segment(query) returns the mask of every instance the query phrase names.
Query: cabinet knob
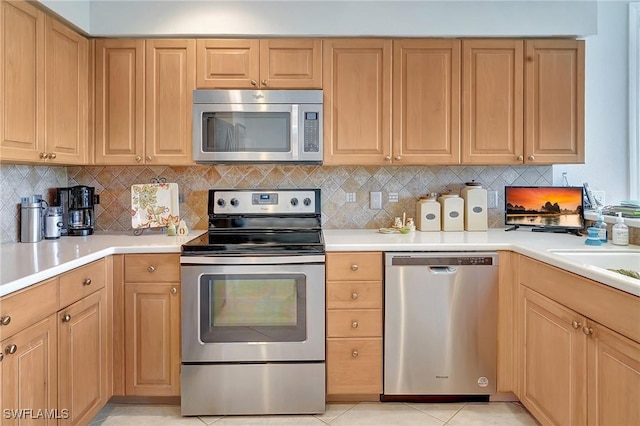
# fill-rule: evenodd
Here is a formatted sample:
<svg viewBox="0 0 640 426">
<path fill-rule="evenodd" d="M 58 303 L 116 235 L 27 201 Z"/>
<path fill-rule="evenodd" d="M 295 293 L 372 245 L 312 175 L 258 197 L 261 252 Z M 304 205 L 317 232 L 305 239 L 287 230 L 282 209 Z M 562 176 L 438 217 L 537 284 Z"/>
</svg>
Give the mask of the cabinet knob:
<svg viewBox="0 0 640 426">
<path fill-rule="evenodd" d="M 535 160 L 535 156 L 531 155 L 528 157 L 528 160 L 533 161 Z"/>
<path fill-rule="evenodd" d="M 173 293 L 174 295 L 177 294 L 177 290 L 178 291 L 176 287 L 172 287 L 170 291 L 172 295 Z"/>
<path fill-rule="evenodd" d="M 351 266 L 351 270 L 353 271 L 357 271 L 359 268 L 360 267 L 356 264 L 352 264 Z"/>
<path fill-rule="evenodd" d="M 4 355 L 1 351 L 0 354 L 0 362 L 4 359 Z"/>
<path fill-rule="evenodd" d="M 5 352 L 8 354 L 15 354 L 17 350 L 17 345 L 13 344 L 6 347 Z"/>
<path fill-rule="evenodd" d="M 154 272 L 156 270 L 155 266 L 151 265 L 149 265 L 147 269 L 150 272 Z"/>
<path fill-rule="evenodd" d="M 140 162 L 142 161 L 142 157 L 140 156 L 136 156 L 135 159 L 136 162 Z"/>
<path fill-rule="evenodd" d="M 62 319 L 62 322 L 66 322 L 64 323 L 70 322 L 71 318 L 71 315 L 69 314 L 64 314 L 61 319 Z"/>
<path fill-rule="evenodd" d="M 257 81 L 252 79 L 250 82 L 252 86 L 257 86 Z"/>
<path fill-rule="evenodd" d="M 0 325 L 9 325 L 11 321 L 11 317 L 8 315 L 6 316 L 0 317 Z"/>
<path fill-rule="evenodd" d="M 351 296 L 352 300 L 357 300 L 359 296 L 358 295 L 356 292 L 353 292 Z"/>
<path fill-rule="evenodd" d="M 50 153 L 49 156 L 50 159 L 54 159 L 58 156 L 54 153 Z"/>
<path fill-rule="evenodd" d="M 583 333 L 587 335 L 592 335 L 594 331 L 593 330 L 591 327 L 588 327 L 586 326 L 582 328 Z"/>
<path fill-rule="evenodd" d="M 386 156 L 385 159 L 387 161 L 391 161 L 391 156 Z"/>
<path fill-rule="evenodd" d="M 83 285 L 89 286 L 92 282 L 91 278 L 85 278 L 83 281 Z"/>
<path fill-rule="evenodd" d="M 358 321 L 353 321 L 351 325 L 354 329 L 358 328 Z"/>
<path fill-rule="evenodd" d="M 261 83 L 263 86 L 267 86 L 268 81 L 265 79 L 264 78 L 261 82 Z"/>
<path fill-rule="evenodd" d="M 44 159 L 48 158 L 49 154 L 44 152 L 42 152 L 39 154 L 39 158 Z"/>
<path fill-rule="evenodd" d="M 401 156 L 397 155 L 399 156 L 395 156 L 394 159 L 394 160 L 398 161 L 401 160 Z"/>
<path fill-rule="evenodd" d="M 357 358 L 359 354 L 357 350 L 353 350 L 352 352 L 352 356 L 353 358 Z"/>
<path fill-rule="evenodd" d="M 578 329 L 583 325 L 579 322 L 574 320 L 573 322 L 572 320 L 572 326 L 574 329 Z"/>
<path fill-rule="evenodd" d="M 152 159 L 153 158 L 149 155 L 148 154 L 145 158 L 146 161 L 151 161 Z"/>
<path fill-rule="evenodd" d="M 523 161 L 524 159 L 523 155 L 520 155 L 517 157 L 518 161 Z"/>
</svg>

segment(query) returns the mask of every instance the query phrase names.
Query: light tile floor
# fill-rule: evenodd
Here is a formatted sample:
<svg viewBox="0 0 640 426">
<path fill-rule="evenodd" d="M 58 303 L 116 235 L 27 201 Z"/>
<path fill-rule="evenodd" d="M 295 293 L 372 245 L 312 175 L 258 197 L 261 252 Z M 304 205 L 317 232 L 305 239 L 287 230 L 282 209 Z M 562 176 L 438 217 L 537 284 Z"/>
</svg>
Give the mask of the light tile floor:
<svg viewBox="0 0 640 426">
<path fill-rule="evenodd" d="M 180 406 L 109 404 L 90 422 L 90 426 L 123 426 L 127 425 L 144 426 L 148 425 L 161 426 L 182 425 L 186 426 L 223 425 L 316 426 L 330 425 L 397 426 L 413 425 L 436 426 L 474 426 L 479 425 L 514 426 L 535 426 L 540 425 L 521 404 L 510 402 L 434 404 L 428 403 L 387 403 L 328 404 L 325 413 L 320 415 L 239 416 L 220 416 L 180 417 Z"/>
</svg>

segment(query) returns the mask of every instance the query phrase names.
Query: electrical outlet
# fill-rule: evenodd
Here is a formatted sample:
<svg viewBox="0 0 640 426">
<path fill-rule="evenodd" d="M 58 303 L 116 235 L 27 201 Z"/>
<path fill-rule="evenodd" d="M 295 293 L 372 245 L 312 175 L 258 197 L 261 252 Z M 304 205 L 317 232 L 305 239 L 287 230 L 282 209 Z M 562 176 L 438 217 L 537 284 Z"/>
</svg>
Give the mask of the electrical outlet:
<svg viewBox="0 0 640 426">
<path fill-rule="evenodd" d="M 593 196 L 600 205 L 604 206 L 605 204 L 606 195 L 605 191 L 592 191 L 592 194 Z"/>
<path fill-rule="evenodd" d="M 349 203 L 355 203 L 356 201 L 356 193 L 351 192 L 347 192 L 349 193 L 346 193 L 346 197 L 345 201 Z"/>
<path fill-rule="evenodd" d="M 489 190 L 488 192 L 487 190 L 487 208 L 489 208 L 493 209 L 498 208 L 498 195 L 497 191 L 493 190 Z"/>
<path fill-rule="evenodd" d="M 389 193 L 388 196 L 388 202 L 391 203 L 398 203 L 399 199 L 399 194 L 397 193 Z"/>
<path fill-rule="evenodd" d="M 370 209 L 377 210 L 382 209 L 382 192 L 370 192 Z"/>
</svg>

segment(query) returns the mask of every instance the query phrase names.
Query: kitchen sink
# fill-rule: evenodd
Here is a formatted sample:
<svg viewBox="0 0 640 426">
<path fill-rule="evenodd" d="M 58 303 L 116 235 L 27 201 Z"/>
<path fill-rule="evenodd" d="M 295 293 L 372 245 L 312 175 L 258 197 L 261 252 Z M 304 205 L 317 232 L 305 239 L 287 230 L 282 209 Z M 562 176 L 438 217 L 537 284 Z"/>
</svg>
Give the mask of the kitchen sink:
<svg viewBox="0 0 640 426">
<path fill-rule="evenodd" d="M 605 269 L 621 269 L 640 272 L 640 250 L 591 250 L 587 251 L 571 250 L 550 250 L 551 253 L 566 258 L 567 260 L 582 264 Z"/>
</svg>

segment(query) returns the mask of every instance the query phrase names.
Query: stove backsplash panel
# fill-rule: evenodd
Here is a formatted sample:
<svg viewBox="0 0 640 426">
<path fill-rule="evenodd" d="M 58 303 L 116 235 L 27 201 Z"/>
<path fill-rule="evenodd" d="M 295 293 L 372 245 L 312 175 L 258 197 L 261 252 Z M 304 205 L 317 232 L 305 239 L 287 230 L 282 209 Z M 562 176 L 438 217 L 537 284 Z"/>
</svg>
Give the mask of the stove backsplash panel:
<svg viewBox="0 0 640 426">
<path fill-rule="evenodd" d="M 180 214 L 191 229 L 205 229 L 207 225 L 207 191 L 212 188 L 322 188 L 323 227 L 329 229 L 376 228 L 389 226 L 393 218 L 406 212 L 408 218 L 415 216 L 415 204 L 419 196 L 432 192 L 440 193 L 449 190 L 457 193 L 466 181 L 475 180 L 483 184 L 484 188 L 498 191 L 499 208 L 489 210 L 489 227 L 503 227 L 503 189 L 505 185 L 550 185 L 552 181 L 552 166 L 302 166 L 277 165 L 153 166 L 86 166 L 56 167 L 1 164 L 0 172 L 0 243 L 19 241 L 19 197 L 42 193 L 51 197 L 53 188 L 61 186 L 86 185 L 95 187 L 101 203 L 96 206 L 96 230 L 131 231 L 130 188 L 132 184 L 147 183 L 156 178 L 178 183 L 181 197 Z M 373 191 L 380 191 L 383 195 L 382 210 L 369 209 L 369 194 Z M 346 202 L 347 193 L 356 193 L 356 202 Z M 389 202 L 389 193 L 398 193 L 398 202 Z"/>
</svg>

